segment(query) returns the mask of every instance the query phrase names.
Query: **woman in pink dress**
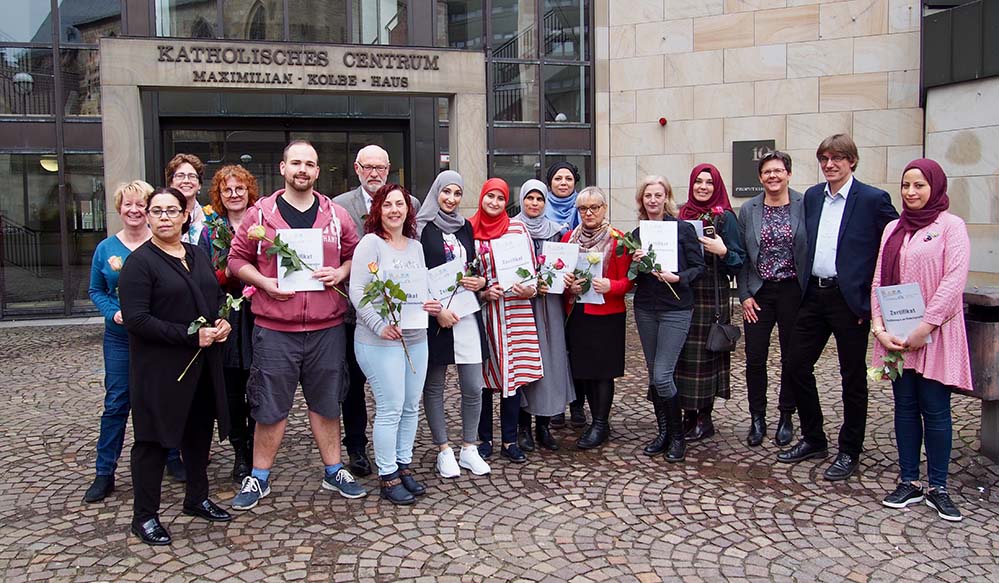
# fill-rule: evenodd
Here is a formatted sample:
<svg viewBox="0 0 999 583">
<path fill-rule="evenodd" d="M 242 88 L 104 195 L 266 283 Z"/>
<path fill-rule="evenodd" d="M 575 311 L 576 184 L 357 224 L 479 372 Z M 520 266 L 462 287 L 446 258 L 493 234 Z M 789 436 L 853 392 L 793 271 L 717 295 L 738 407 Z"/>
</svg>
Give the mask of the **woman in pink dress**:
<svg viewBox="0 0 999 583">
<path fill-rule="evenodd" d="M 964 221 L 948 212 L 947 178 L 939 164 L 931 159 L 917 159 L 907 165 L 902 175 L 901 194 L 904 208 L 900 218 L 886 225 L 872 287 L 872 333 L 878 342 L 874 344 L 873 361 L 875 368 L 884 366 L 883 358 L 889 351 L 901 353 L 904 358 L 903 372 L 892 382 L 895 408 L 894 421 L 900 468 L 900 484 L 882 501 L 885 506 L 897 508 L 924 501 L 945 520 L 960 521 L 962 517 L 946 488 L 952 438 L 950 395 L 952 389 L 972 390 L 962 299 L 969 268 L 970 243 Z M 905 283 L 918 283 L 925 305 L 925 312 L 919 324 L 906 338 L 897 337 L 886 329 L 877 297 L 877 288 Z M 928 490 L 919 481 L 920 448 L 925 444 L 927 460 Z"/>
</svg>

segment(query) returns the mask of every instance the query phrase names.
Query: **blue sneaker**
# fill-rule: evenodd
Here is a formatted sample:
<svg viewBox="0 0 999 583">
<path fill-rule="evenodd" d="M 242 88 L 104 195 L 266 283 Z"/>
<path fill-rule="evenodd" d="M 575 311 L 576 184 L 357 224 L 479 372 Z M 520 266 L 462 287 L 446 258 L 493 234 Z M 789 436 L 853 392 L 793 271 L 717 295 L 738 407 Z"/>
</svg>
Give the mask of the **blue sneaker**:
<svg viewBox="0 0 999 583">
<path fill-rule="evenodd" d="M 322 487 L 328 490 L 337 491 L 342 496 L 349 499 L 355 499 L 365 497 L 368 492 L 359 484 L 358 484 L 352 474 L 345 468 L 341 468 L 335 474 L 325 477 L 322 483 Z"/>
<path fill-rule="evenodd" d="M 251 509 L 257 505 L 260 499 L 270 494 L 269 481 L 265 480 L 261 481 L 251 475 L 243 479 L 239 493 L 231 500 L 230 505 L 233 510 L 247 510 Z"/>
</svg>

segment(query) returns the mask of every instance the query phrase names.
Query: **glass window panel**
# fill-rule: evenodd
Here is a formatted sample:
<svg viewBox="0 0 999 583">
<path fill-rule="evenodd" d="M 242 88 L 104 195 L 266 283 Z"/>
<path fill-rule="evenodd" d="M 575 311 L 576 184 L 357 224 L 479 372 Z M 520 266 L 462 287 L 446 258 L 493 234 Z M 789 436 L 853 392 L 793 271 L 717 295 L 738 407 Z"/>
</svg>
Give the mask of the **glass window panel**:
<svg viewBox="0 0 999 583">
<path fill-rule="evenodd" d="M 352 114 L 370 116 L 378 115 L 397 116 L 408 116 L 410 112 L 410 98 L 406 96 L 387 96 L 365 95 L 357 95 L 355 96 L 350 96 L 350 110 Z"/>
<path fill-rule="evenodd" d="M 482 50 L 484 39 L 484 12 L 482 0 L 438 0 L 436 14 L 436 46 L 470 50 Z"/>
<path fill-rule="evenodd" d="M 510 189 L 510 199 L 507 203 L 507 212 L 512 215 L 519 213 L 519 192 L 522 184 L 531 178 L 544 180 L 540 166 L 540 156 L 532 154 L 516 154 L 512 155 L 505 154 L 501 155 L 493 155 L 489 176 L 499 177 L 506 181 Z"/>
<path fill-rule="evenodd" d="M 491 64 L 493 71 L 493 121 L 526 122 L 538 122 L 539 100 L 537 82 L 538 66 L 529 64 L 497 62 Z"/>
<path fill-rule="evenodd" d="M 544 55 L 551 58 L 574 60 L 587 60 L 586 45 L 589 18 L 588 11 L 588 3 L 584 0 L 544 0 L 544 9 L 542 37 L 542 43 Z"/>
<path fill-rule="evenodd" d="M 39 311 L 61 310 L 63 306 L 63 289 L 57 164 L 55 154 L 0 154 L 0 221 L 2 225 L 3 247 L 0 269 L 4 310 Z M 48 168 L 42 166 L 43 160 Z"/>
<path fill-rule="evenodd" d="M 274 115 L 286 113 L 285 95 L 276 93 L 248 93 L 228 93 L 222 94 L 222 105 L 223 113 Z"/>
<path fill-rule="evenodd" d="M 537 57 L 537 17 L 535 0 L 493 0 L 490 18 L 492 29 L 492 41 L 491 45 L 493 57 L 498 58 L 528 59 Z"/>
<path fill-rule="evenodd" d="M 156 31 L 158 36 L 163 36 L 189 38 L 216 38 L 215 28 L 217 23 L 217 5 L 216 0 L 154 0 L 156 12 Z"/>
<path fill-rule="evenodd" d="M 550 123 L 585 123 L 589 121 L 588 108 L 589 85 L 588 76 L 589 68 L 584 66 L 568 65 L 544 65 L 545 118 Z"/>
<path fill-rule="evenodd" d="M 61 73 L 63 81 L 64 102 L 64 114 L 72 116 L 99 116 L 101 112 L 101 94 L 99 60 L 99 51 L 90 49 L 62 49 L 61 54 Z"/>
<path fill-rule="evenodd" d="M 403 131 L 385 131 L 375 133 L 353 132 L 349 133 L 347 155 L 345 162 L 348 174 L 348 184 L 345 190 L 356 188 L 360 183 L 356 173 L 353 169 L 353 163 L 359 150 L 367 144 L 377 144 L 389 153 L 390 169 L 386 182 L 400 184 L 411 190 L 413 186 L 407 182 L 408 178 L 405 171 L 407 163 L 407 145 Z M 421 198 L 425 193 L 417 192 L 411 194 Z"/>
<path fill-rule="evenodd" d="M 347 31 L 347 0 L 288 0 L 289 10 L 289 32 L 291 41 L 314 42 L 343 43 L 349 42 Z"/>
<path fill-rule="evenodd" d="M 284 8 L 282 0 L 224 0 L 223 7 L 223 38 L 236 39 L 261 40 L 284 40 Z"/>
<path fill-rule="evenodd" d="M 587 177 L 592 174 L 591 162 L 592 156 L 584 154 L 565 155 L 551 154 L 546 154 L 545 159 L 546 169 L 556 162 L 565 161 L 569 162 L 575 165 L 579 169 L 580 178 L 576 185 L 576 190 L 578 191 L 588 186 Z M 541 177 L 543 183 L 545 178 Z"/>
<path fill-rule="evenodd" d="M 9 47 L 0 47 L 0 114 L 13 115 L 53 115 L 54 83 L 52 53 L 51 49 L 32 49 Z"/>
<path fill-rule="evenodd" d="M 220 113 L 220 94 L 205 92 L 161 91 L 158 95 L 159 113 L 167 115 L 180 115 L 210 113 Z"/>
<path fill-rule="evenodd" d="M 106 210 L 103 161 L 103 156 L 99 154 L 65 154 L 66 169 L 65 173 L 66 185 L 67 215 L 69 230 L 69 245 L 70 299 L 76 308 L 89 310 L 93 309 L 88 294 L 90 267 L 94 250 L 99 242 L 106 238 Z"/>
<path fill-rule="evenodd" d="M 349 96 L 326 93 L 311 93 L 309 94 L 293 94 L 289 96 L 289 107 L 291 112 L 300 113 L 307 113 L 324 116 L 346 116 L 349 112 Z"/>
<path fill-rule="evenodd" d="M 352 19 L 353 23 L 352 42 L 363 44 L 406 45 L 408 41 L 408 31 L 407 0 L 352 0 Z"/>
<path fill-rule="evenodd" d="M 7 42 L 28 42 L 51 43 L 52 36 L 51 32 L 50 7 L 50 2 L 42 0 L 3 0 L 3 12 L 4 16 L 0 21 L 0 39 Z"/>
<path fill-rule="evenodd" d="M 97 44 L 102 37 L 112 37 L 119 36 L 121 32 L 121 2 L 113 0 L 98 1 L 62 0 L 59 7 L 60 29 L 61 42 Z"/>
</svg>

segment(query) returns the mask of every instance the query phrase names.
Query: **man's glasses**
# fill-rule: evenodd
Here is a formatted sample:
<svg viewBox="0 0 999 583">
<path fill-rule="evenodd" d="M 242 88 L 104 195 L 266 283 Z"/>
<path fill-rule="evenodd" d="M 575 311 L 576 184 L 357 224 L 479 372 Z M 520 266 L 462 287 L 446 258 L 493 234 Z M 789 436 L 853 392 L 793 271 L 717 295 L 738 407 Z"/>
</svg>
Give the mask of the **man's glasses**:
<svg viewBox="0 0 999 583">
<path fill-rule="evenodd" d="M 835 163 L 841 163 L 847 159 L 845 156 L 839 155 L 834 155 L 832 156 L 818 156 L 818 162 L 822 165 L 824 165 L 831 161 Z"/>
<path fill-rule="evenodd" d="M 175 219 L 183 213 L 182 209 L 175 207 L 170 207 L 165 209 L 158 207 L 154 207 L 147 212 L 155 218 L 160 218 L 164 215 L 171 219 Z"/>
<path fill-rule="evenodd" d="M 372 172 L 376 172 L 380 174 L 388 171 L 389 167 L 385 165 L 364 165 L 358 164 L 359 167 L 364 173 L 369 174 Z"/>
</svg>

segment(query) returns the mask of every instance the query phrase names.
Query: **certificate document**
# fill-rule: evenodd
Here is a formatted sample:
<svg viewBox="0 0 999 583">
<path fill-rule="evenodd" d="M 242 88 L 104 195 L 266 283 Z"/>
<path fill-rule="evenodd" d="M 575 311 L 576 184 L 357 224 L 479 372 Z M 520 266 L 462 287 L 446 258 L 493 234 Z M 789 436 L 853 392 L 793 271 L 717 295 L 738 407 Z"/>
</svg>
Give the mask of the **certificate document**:
<svg viewBox="0 0 999 583">
<path fill-rule="evenodd" d="M 282 241 L 295 251 L 304 263 L 315 269 L 323 266 L 323 252 L 322 229 L 309 228 L 307 229 L 278 229 L 276 233 Z M 322 291 L 326 288 L 323 283 L 313 277 L 313 271 L 304 267 L 300 270 L 289 272 L 288 268 L 281 265 L 282 260 L 281 256 L 275 256 L 278 264 L 278 289 L 297 292 L 310 291 Z"/>
<path fill-rule="evenodd" d="M 580 271 L 588 271 L 592 274 L 593 278 L 599 278 L 603 277 L 603 254 L 599 253 L 595 253 L 579 252 L 577 258 L 576 269 Z M 603 294 L 596 292 L 591 285 L 589 289 L 577 298 L 578 303 L 591 304 L 604 304 L 605 302 Z M 598 260 L 596 263 L 590 263 L 591 258 Z"/>
<path fill-rule="evenodd" d="M 504 290 L 509 290 L 516 283 L 520 283 L 525 279 L 516 273 L 518 269 L 522 268 L 533 274 L 535 270 L 530 239 L 525 235 L 518 233 L 505 235 L 492 241 L 491 246 L 492 259 L 496 267 L 497 281 Z M 529 281 L 526 285 L 532 285 Z"/>
<path fill-rule="evenodd" d="M 431 297 L 440 301 L 445 308 L 451 310 L 460 318 L 479 311 L 479 304 L 475 293 L 464 288 L 459 282 L 459 276 L 464 274 L 464 262 L 460 259 L 456 259 L 429 270 L 428 274 L 430 293 Z"/>
<path fill-rule="evenodd" d="M 423 303 L 428 300 L 429 295 L 428 284 L 428 270 L 424 268 L 410 268 L 408 269 L 385 269 L 384 274 L 384 279 L 393 281 L 398 284 L 407 295 L 407 299 L 402 305 L 402 310 L 399 325 L 403 330 L 416 329 L 426 329 L 428 325 L 428 314 L 423 309 Z"/>
<path fill-rule="evenodd" d="M 678 269 L 678 235 L 677 228 L 679 224 L 675 221 L 650 221 L 642 220 L 639 226 L 639 233 L 643 249 L 649 250 L 650 244 L 656 256 L 655 262 L 661 266 L 662 270 L 675 273 Z"/>
<path fill-rule="evenodd" d="M 695 229 L 698 238 L 705 236 L 703 232 L 704 228 L 703 221 L 700 219 L 696 219 L 692 220 L 685 220 L 685 222 L 691 224 Z"/>
<path fill-rule="evenodd" d="M 921 322 L 925 312 L 925 307 L 920 287 L 917 283 L 906 283 L 898 285 L 878 287 L 875 291 L 882 313 L 882 317 L 887 331 L 895 337 L 905 340 Z"/>
<path fill-rule="evenodd" d="M 578 262 L 578 244 L 568 243 L 562 243 L 546 241 L 542 247 L 542 254 L 545 259 L 546 270 L 551 269 L 554 273 L 553 280 L 548 293 L 556 294 L 560 294 L 564 293 L 565 286 L 564 281 L 564 276 L 573 272 Z M 556 265 L 561 258 L 563 265 L 562 269 L 554 269 L 554 265 Z"/>
</svg>

